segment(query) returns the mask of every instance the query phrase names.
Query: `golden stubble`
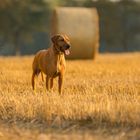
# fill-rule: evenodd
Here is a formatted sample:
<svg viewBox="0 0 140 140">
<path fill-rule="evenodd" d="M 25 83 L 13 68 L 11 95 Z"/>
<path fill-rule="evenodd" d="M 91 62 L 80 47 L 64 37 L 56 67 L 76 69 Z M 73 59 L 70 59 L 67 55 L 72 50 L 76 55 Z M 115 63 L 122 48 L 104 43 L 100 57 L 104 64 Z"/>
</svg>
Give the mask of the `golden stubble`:
<svg viewBox="0 0 140 140">
<path fill-rule="evenodd" d="M 0 119 L 6 121 L 4 120 L 18 121 L 16 120 L 27 121 L 32 121 L 37 120 L 42 122 L 46 122 L 51 125 L 56 118 L 60 118 L 66 121 L 74 121 L 91 120 L 95 124 L 100 125 L 105 122 L 108 125 L 114 125 L 118 124 L 123 126 L 126 125 L 131 126 L 135 126 L 140 125 L 140 69 L 140 53 L 135 53 L 131 54 L 122 54 L 114 55 L 109 54 L 99 55 L 96 61 L 88 60 L 73 60 L 75 61 L 67 60 L 67 69 L 64 82 L 64 88 L 63 95 L 60 96 L 57 92 L 57 80 L 55 80 L 55 86 L 52 92 L 47 92 L 45 88 L 45 84 L 41 80 L 41 74 L 36 82 L 36 92 L 33 92 L 31 85 L 31 77 L 32 69 L 31 67 L 33 58 L 32 56 L 18 57 L 1 57 L 0 60 Z"/>
</svg>

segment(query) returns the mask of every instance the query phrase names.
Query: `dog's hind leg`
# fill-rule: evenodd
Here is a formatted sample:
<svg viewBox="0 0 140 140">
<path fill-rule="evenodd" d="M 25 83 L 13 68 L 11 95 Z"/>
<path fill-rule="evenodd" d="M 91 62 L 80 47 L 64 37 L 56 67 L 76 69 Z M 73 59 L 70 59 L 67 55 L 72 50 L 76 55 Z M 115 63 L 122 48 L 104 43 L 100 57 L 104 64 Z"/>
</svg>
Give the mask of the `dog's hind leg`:
<svg viewBox="0 0 140 140">
<path fill-rule="evenodd" d="M 43 72 L 41 72 L 42 81 L 44 82 Z"/>
<path fill-rule="evenodd" d="M 33 91 L 35 88 L 35 78 L 36 74 L 37 73 L 33 72 L 32 77 L 32 85 Z"/>
<path fill-rule="evenodd" d="M 46 88 L 49 92 L 50 88 L 50 77 L 48 76 L 46 76 Z"/>
</svg>

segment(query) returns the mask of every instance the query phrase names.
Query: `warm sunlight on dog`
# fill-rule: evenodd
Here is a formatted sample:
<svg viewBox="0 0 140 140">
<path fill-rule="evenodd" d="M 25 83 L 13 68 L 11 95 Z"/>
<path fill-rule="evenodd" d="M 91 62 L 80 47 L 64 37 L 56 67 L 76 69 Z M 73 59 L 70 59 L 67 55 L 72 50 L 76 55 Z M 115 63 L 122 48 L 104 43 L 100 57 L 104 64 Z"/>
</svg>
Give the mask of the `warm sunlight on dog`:
<svg viewBox="0 0 140 140">
<path fill-rule="evenodd" d="M 53 43 L 52 47 L 46 50 L 40 50 L 35 56 L 33 63 L 33 68 L 32 81 L 32 85 L 33 91 L 35 88 L 35 76 L 38 76 L 40 72 L 42 75 L 42 79 L 43 77 L 42 71 L 45 75 L 46 73 L 46 87 L 48 91 L 53 88 L 53 81 L 55 77 L 58 77 L 58 89 L 60 94 L 62 93 L 62 89 L 63 79 L 66 67 L 65 56 L 70 54 L 69 48 L 70 50 L 70 46 L 71 47 L 69 38 L 65 35 L 64 35 L 56 34 L 58 35 L 54 35 L 51 39 Z"/>
</svg>

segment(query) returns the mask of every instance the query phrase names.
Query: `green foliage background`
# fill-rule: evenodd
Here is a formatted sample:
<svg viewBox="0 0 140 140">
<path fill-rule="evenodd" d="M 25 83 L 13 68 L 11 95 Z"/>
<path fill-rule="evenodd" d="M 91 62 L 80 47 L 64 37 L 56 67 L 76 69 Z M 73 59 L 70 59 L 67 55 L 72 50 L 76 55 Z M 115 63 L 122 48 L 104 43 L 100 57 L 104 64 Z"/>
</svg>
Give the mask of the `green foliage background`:
<svg viewBox="0 0 140 140">
<path fill-rule="evenodd" d="M 122 0 L 118 2 L 112 2 L 108 0 L 100 0 L 96 1 L 92 0 L 72 0 L 68 1 L 64 0 L 0 0 L 0 55 L 4 55 L 27 54 L 32 54 L 39 50 L 43 48 L 47 48 L 50 44 L 50 39 L 51 15 L 52 11 L 55 6 L 63 6 L 72 7 L 70 6 L 79 7 L 96 7 L 98 10 L 100 21 L 100 52 L 112 52 L 135 51 L 140 51 L 140 2 L 136 2 L 131 0 Z"/>
</svg>

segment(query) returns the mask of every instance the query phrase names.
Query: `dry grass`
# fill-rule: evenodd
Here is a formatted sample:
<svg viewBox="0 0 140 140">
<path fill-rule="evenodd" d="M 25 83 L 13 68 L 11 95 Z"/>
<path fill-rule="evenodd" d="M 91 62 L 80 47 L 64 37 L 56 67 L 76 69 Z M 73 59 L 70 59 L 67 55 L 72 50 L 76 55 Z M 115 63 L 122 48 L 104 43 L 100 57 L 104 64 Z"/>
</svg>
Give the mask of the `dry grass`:
<svg viewBox="0 0 140 140">
<path fill-rule="evenodd" d="M 31 88 L 31 64 L 34 57 L 1 57 L 0 60 L 0 118 L 2 126 L 0 128 L 1 133 L 0 134 L 1 139 L 8 140 L 12 138 L 17 139 L 22 136 L 24 140 L 29 138 L 34 139 L 94 139 L 103 139 L 106 134 L 109 140 L 115 137 L 118 139 L 128 139 L 130 134 L 136 138 L 140 138 L 140 86 L 140 53 L 135 53 L 131 54 L 120 54 L 114 55 L 108 54 L 99 56 L 95 63 L 91 60 L 77 61 L 67 61 L 67 71 L 64 84 L 64 96 L 59 96 L 57 92 L 57 83 L 55 83 L 54 89 L 51 93 L 47 93 L 45 89 L 45 83 L 42 82 L 40 76 L 37 82 L 37 89 L 35 94 Z M 52 135 L 53 131 L 57 133 Z M 61 136 L 60 133 L 64 133 Z"/>
</svg>

